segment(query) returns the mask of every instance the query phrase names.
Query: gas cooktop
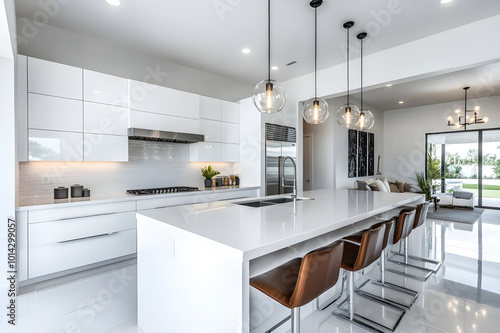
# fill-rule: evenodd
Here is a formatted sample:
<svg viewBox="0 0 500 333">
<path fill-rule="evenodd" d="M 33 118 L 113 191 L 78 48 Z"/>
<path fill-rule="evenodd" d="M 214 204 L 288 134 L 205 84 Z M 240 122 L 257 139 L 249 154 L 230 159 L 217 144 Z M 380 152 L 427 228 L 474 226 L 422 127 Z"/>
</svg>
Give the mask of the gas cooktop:
<svg viewBox="0 0 500 333">
<path fill-rule="evenodd" d="M 200 190 L 196 187 L 180 186 L 177 186 L 173 187 L 167 187 L 157 188 L 141 189 L 127 190 L 126 193 L 128 194 L 139 195 L 160 194 L 172 193 L 181 192 L 185 192 L 198 191 Z"/>
</svg>

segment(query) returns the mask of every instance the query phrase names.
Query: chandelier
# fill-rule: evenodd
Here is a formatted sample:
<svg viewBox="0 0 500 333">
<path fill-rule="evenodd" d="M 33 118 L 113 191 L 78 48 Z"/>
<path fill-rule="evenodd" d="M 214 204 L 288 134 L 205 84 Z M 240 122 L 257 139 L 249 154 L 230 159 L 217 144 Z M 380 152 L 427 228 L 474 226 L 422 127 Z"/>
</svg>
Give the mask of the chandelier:
<svg viewBox="0 0 500 333">
<path fill-rule="evenodd" d="M 447 116 L 448 126 L 452 126 L 456 129 L 459 129 L 463 127 L 464 130 L 466 130 L 468 125 L 488 123 L 489 119 L 488 117 L 479 118 L 479 113 L 480 107 L 476 106 L 471 110 L 467 110 L 467 92 L 470 87 L 464 87 L 465 97 L 464 108 L 463 115 L 459 114 L 463 111 L 460 109 L 453 110 L 456 117 L 455 121 L 453 115 Z M 468 113 L 473 113 L 472 115 L 468 115 Z"/>
</svg>

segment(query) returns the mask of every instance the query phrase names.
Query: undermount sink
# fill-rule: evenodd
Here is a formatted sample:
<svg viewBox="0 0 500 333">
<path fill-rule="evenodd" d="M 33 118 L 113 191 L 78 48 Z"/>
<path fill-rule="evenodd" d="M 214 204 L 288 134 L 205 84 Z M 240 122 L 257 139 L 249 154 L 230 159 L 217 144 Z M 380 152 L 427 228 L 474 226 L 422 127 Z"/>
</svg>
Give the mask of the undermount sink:
<svg viewBox="0 0 500 333">
<path fill-rule="evenodd" d="M 252 207 L 263 207 L 268 206 L 285 203 L 293 202 L 293 199 L 288 197 L 279 197 L 281 198 L 269 199 L 263 199 L 254 201 L 238 202 L 234 202 L 234 204 L 242 205 Z M 309 198 L 297 198 L 297 201 L 305 200 L 303 199 L 309 200 Z"/>
</svg>

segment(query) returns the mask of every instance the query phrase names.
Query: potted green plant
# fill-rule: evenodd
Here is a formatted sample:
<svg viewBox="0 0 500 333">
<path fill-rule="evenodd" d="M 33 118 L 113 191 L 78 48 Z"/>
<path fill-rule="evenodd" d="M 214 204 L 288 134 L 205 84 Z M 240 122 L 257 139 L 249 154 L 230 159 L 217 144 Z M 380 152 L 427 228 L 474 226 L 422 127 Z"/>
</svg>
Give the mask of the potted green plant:
<svg viewBox="0 0 500 333">
<path fill-rule="evenodd" d="M 421 193 L 425 194 L 426 201 L 431 200 L 431 189 L 432 188 L 431 179 L 426 177 L 424 172 L 419 172 L 415 171 L 415 176 L 414 180 L 418 183 L 417 184 L 421 191 Z"/>
<path fill-rule="evenodd" d="M 209 165 L 206 167 L 201 169 L 202 176 L 205 178 L 204 183 L 205 187 L 211 187 L 212 185 L 212 178 L 217 175 L 221 173 L 220 172 L 214 169 L 213 169 L 211 165 Z"/>
</svg>

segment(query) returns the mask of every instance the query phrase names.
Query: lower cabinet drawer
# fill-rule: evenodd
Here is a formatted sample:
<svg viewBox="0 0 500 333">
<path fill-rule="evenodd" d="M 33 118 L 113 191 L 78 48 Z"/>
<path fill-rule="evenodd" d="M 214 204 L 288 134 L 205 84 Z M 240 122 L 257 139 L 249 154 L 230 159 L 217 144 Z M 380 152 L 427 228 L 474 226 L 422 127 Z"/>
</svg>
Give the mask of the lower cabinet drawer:
<svg viewBox="0 0 500 333">
<path fill-rule="evenodd" d="M 136 212 L 125 212 L 123 213 L 109 214 L 46 222 L 34 223 L 29 225 L 29 245 L 30 247 L 64 242 L 93 237 L 100 235 L 113 233 L 136 228 Z"/>
<path fill-rule="evenodd" d="M 122 256 L 136 253 L 136 230 L 132 229 L 113 233 L 105 234 L 59 242 L 45 245 L 33 246 L 29 248 L 29 279 L 90 264 Z"/>
</svg>

